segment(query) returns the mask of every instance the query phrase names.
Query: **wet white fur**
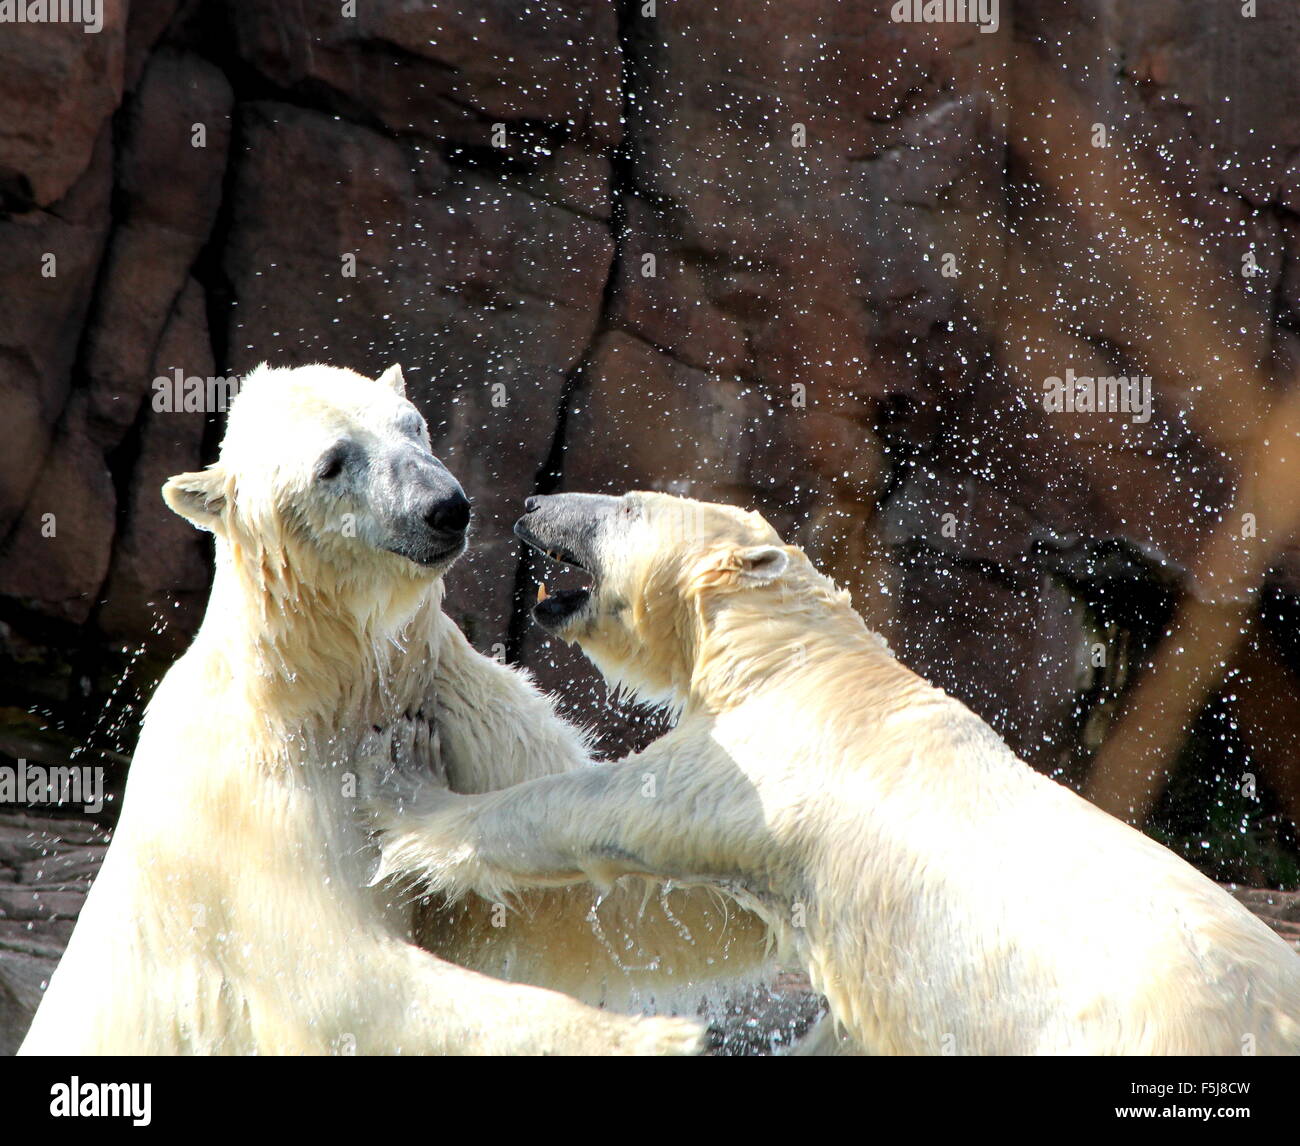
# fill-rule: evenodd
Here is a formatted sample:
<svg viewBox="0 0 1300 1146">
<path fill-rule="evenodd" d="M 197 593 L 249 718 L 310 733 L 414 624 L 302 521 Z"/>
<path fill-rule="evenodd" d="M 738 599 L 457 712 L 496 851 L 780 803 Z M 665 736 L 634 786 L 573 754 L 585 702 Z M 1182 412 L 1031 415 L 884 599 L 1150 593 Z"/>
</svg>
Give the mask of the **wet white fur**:
<svg viewBox="0 0 1300 1146">
<path fill-rule="evenodd" d="M 513 889 L 586 880 L 607 885 L 627 874 L 710 883 L 761 915 L 784 946 L 801 958 L 852 1047 L 889 1054 L 1300 1054 L 1300 956 L 1234 899 L 1174 854 L 1028 767 L 973 713 L 899 664 L 850 607 L 849 599 L 756 515 L 654 494 L 628 494 L 632 526 L 608 530 L 592 607 L 564 635 L 578 640 L 609 677 L 681 706 L 678 726 L 646 751 L 608 768 L 533 781 L 473 799 L 427 793 L 422 812 L 390 817 L 385 859 L 450 894 L 504 895 Z"/>
<path fill-rule="evenodd" d="M 338 434 L 381 445 L 414 413 L 393 370 L 377 381 L 328 367 L 254 371 L 235 404 L 218 464 L 167 483 L 168 504 L 216 536 L 216 574 L 208 611 L 191 647 L 168 672 L 148 706 L 113 842 L 21 1051 L 28 1054 L 325 1053 L 688 1053 L 699 1048 L 701 1029 L 696 1021 L 632 1017 L 601 1011 L 552 990 L 508 983 L 454 964 L 452 958 L 516 977 L 608 995 L 615 973 L 589 920 L 591 892 L 549 893 L 526 901 L 501 930 L 449 923 L 432 907 L 423 924 L 444 959 L 412 944 L 410 909 L 393 888 L 367 886 L 376 864 L 358 808 L 377 774 L 399 768 L 473 793 L 588 764 L 585 744 L 524 676 L 477 654 L 441 610 L 442 574 L 376 548 L 364 488 L 331 501 L 313 487 L 313 466 Z M 694 957 L 715 966 L 722 957 L 708 942 L 745 938 L 705 896 L 696 896 L 709 920 Z M 605 919 L 611 928 L 634 924 L 643 896 L 629 892 Z M 761 954 L 761 934 L 751 926 L 752 950 Z"/>
</svg>

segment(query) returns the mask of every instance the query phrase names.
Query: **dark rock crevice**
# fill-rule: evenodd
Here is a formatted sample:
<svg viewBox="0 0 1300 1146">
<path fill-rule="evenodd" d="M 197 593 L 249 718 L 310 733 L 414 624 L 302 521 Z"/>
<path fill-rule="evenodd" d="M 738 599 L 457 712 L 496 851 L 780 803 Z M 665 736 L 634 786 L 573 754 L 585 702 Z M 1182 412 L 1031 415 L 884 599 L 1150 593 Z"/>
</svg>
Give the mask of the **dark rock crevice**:
<svg viewBox="0 0 1300 1146">
<path fill-rule="evenodd" d="M 542 495 L 554 492 L 563 486 L 570 413 L 583 388 L 585 378 L 593 364 L 597 343 L 613 326 L 618 285 L 625 263 L 626 197 L 633 193 L 636 101 L 635 89 L 634 40 L 636 33 L 636 0 L 617 0 L 620 69 L 619 80 L 621 139 L 610 155 L 610 174 L 608 194 L 608 225 L 614 246 L 601 292 L 598 316 L 593 333 L 575 366 L 566 374 L 555 413 L 554 428 L 546 458 L 534 477 L 532 493 Z M 514 578 L 513 605 L 506 632 L 506 657 L 512 664 L 520 661 L 531 617 L 534 558 L 522 545 Z"/>
</svg>

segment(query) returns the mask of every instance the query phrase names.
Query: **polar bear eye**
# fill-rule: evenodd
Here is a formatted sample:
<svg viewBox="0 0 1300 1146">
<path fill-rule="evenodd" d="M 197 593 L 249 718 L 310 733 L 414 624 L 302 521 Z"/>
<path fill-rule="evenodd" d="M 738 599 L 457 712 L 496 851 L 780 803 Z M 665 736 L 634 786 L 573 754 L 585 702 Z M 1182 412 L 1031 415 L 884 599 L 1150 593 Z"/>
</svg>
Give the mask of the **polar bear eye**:
<svg viewBox="0 0 1300 1146">
<path fill-rule="evenodd" d="M 317 479 L 326 481 L 331 480 L 339 476 L 345 467 L 348 456 L 348 448 L 341 444 L 332 448 L 323 455 L 315 467 L 315 475 Z"/>
</svg>

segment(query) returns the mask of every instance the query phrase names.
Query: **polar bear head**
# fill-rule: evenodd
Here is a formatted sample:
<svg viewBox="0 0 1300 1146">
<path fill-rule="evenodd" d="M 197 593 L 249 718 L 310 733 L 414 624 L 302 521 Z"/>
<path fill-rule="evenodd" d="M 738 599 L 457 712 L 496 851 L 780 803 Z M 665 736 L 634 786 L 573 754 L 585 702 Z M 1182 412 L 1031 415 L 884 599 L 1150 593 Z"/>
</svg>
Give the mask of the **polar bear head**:
<svg viewBox="0 0 1300 1146">
<path fill-rule="evenodd" d="M 549 633 L 579 645 L 609 679 L 635 691 L 643 699 L 665 702 L 682 700 L 699 665 L 701 644 L 724 610 L 741 603 L 762 608 L 783 595 L 790 580 L 810 576 L 824 582 L 799 550 L 785 545 L 774 529 L 756 512 L 652 492 L 632 492 L 619 497 L 574 493 L 529 498 L 514 531 L 526 544 L 579 572 L 580 585 L 549 591 L 543 584 L 532 616 Z"/>
<path fill-rule="evenodd" d="M 274 595 L 318 594 L 397 581 L 426 582 L 444 572 L 464 550 L 471 508 L 458 482 L 432 452 L 425 420 L 405 396 L 401 370 L 396 365 L 374 380 L 350 370 L 319 365 L 281 370 L 262 365 L 246 376 L 231 410 L 218 461 L 203 471 L 172 476 L 163 487 L 164 500 L 175 512 L 216 535 L 221 553 Z"/>
</svg>

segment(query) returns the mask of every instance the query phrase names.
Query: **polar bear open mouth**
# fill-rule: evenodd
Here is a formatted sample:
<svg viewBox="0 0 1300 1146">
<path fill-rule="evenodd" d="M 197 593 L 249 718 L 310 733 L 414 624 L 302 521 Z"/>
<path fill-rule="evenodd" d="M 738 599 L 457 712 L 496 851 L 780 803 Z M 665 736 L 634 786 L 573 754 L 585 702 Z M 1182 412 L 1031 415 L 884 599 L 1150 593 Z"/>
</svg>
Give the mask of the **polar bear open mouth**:
<svg viewBox="0 0 1300 1146">
<path fill-rule="evenodd" d="M 565 550 L 546 550 L 533 544 L 533 547 L 557 565 L 556 571 L 547 573 L 547 580 L 539 581 L 536 604 L 533 610 L 534 618 L 545 627 L 557 626 L 570 619 L 582 610 L 589 602 L 594 586 L 594 575 L 579 563 L 573 555 Z"/>
<path fill-rule="evenodd" d="M 531 548 L 547 557 L 556 564 L 539 590 L 537 602 L 532 611 L 533 619 L 544 628 L 557 635 L 571 627 L 580 616 L 591 613 L 592 603 L 599 596 L 605 534 L 624 508 L 623 499 L 605 495 L 572 493 L 533 496 L 525 500 L 525 513 L 515 524 L 514 533 Z"/>
</svg>

